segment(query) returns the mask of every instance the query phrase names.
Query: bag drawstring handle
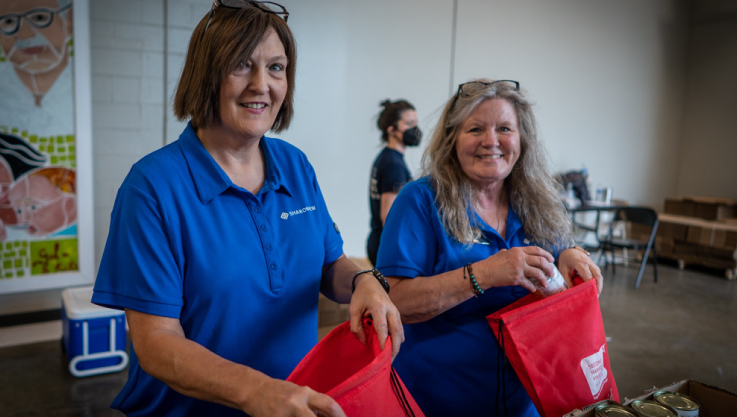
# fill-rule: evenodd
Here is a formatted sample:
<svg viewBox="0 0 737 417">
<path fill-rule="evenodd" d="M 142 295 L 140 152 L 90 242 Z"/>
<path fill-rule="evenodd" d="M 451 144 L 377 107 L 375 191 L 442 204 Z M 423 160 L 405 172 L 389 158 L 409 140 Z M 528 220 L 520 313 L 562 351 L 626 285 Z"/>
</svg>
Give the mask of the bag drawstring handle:
<svg viewBox="0 0 737 417">
<path fill-rule="evenodd" d="M 499 415 L 499 406 L 500 388 L 501 386 L 502 401 L 504 412 L 504 416 L 508 416 L 508 413 L 506 401 L 506 379 L 505 375 L 506 371 L 506 364 L 507 362 L 505 352 L 504 336 L 502 324 L 503 324 L 502 320 L 499 320 L 499 324 L 498 337 L 501 347 L 498 351 L 497 358 L 497 369 L 501 368 L 501 371 L 497 373 L 497 382 L 496 405 L 496 415 Z"/>
<path fill-rule="evenodd" d="M 415 415 L 402 387 L 402 386 L 399 382 L 399 378 L 393 366 L 391 366 L 391 378 L 390 382 L 393 389 L 403 409 L 405 416 L 410 417 L 415 417 Z M 364 320 L 365 324 L 370 327 L 373 326 L 373 320 L 369 317 Z"/>
<path fill-rule="evenodd" d="M 407 417 L 416 417 L 409 402 L 406 397 L 404 390 L 399 382 L 399 378 L 396 373 L 395 369 L 391 366 L 391 384 L 398 399 L 402 407 L 404 412 Z"/>
</svg>

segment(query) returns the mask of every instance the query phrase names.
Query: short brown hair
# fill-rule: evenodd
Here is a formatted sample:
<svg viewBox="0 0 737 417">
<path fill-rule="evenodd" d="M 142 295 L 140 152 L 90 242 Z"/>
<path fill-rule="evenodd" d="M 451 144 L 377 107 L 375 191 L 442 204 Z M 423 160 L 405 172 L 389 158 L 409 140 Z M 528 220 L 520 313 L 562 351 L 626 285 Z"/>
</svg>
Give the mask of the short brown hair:
<svg viewBox="0 0 737 417">
<path fill-rule="evenodd" d="M 265 12 L 256 7 L 246 7 L 236 10 L 218 6 L 214 11 L 206 31 L 209 13 L 203 17 L 191 35 L 184 67 L 175 94 L 173 105 L 174 114 L 181 122 L 189 118 L 194 129 L 205 128 L 220 122 L 219 98 L 221 85 L 228 75 L 233 72 L 240 63 L 249 59 L 270 27 L 279 37 L 284 47 L 287 59 L 287 92 L 271 130 L 281 132 L 289 126 L 294 112 L 293 102 L 296 70 L 296 45 L 293 35 L 286 22 L 277 15 Z"/>
</svg>

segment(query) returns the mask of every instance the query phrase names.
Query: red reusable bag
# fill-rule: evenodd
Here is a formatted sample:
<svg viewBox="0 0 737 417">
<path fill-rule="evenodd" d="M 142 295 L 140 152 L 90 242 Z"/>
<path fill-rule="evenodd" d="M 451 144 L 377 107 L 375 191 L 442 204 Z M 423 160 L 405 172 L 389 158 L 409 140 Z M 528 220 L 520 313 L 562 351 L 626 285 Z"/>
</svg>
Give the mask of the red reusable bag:
<svg viewBox="0 0 737 417">
<path fill-rule="evenodd" d="M 345 322 L 337 327 L 321 340 L 303 359 L 286 380 L 302 386 L 307 386 L 318 392 L 324 393 L 336 400 L 348 417 L 378 416 L 389 417 L 425 417 L 422 412 L 391 365 L 391 336 L 387 339 L 383 352 L 380 348 L 378 338 L 370 320 L 364 320 L 367 344 L 362 344 L 350 330 L 350 322 Z"/>
<path fill-rule="evenodd" d="M 569 412 L 605 399 L 620 400 L 610 366 L 606 341 L 595 281 L 591 280 L 547 298 L 533 293 L 488 316 L 487 320 L 508 359 L 540 414 L 546 417 L 559 417 Z"/>
</svg>

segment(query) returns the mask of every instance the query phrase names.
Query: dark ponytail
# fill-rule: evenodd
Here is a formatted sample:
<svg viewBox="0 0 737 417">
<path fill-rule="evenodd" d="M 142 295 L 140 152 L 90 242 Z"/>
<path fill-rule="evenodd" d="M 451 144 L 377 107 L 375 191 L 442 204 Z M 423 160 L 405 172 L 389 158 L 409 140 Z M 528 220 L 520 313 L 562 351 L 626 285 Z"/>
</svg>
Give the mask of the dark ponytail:
<svg viewBox="0 0 737 417">
<path fill-rule="evenodd" d="M 384 108 L 379 115 L 377 123 L 378 128 L 381 130 L 382 134 L 381 138 L 383 142 L 388 142 L 388 133 L 387 131 L 389 127 L 396 127 L 397 123 L 402 117 L 402 113 L 407 110 L 415 110 L 414 106 L 406 100 L 398 100 L 392 103 L 388 98 L 380 103 L 380 106 Z"/>
</svg>

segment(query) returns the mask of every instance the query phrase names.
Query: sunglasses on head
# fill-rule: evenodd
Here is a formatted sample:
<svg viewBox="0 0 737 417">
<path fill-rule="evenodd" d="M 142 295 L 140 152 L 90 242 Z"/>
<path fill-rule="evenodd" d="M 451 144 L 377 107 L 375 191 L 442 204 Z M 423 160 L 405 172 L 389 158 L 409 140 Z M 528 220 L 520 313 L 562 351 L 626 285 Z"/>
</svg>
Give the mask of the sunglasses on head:
<svg viewBox="0 0 737 417">
<path fill-rule="evenodd" d="M 243 0 L 215 0 L 210 10 L 204 33 L 209 27 L 214 11 L 219 7 L 223 7 L 231 9 L 241 9 L 247 7 L 254 7 L 266 13 L 279 15 L 287 22 L 289 14 L 285 7 L 277 3 L 269 1 Z M 269 6 L 273 6 L 277 10 L 272 10 Z"/>
<path fill-rule="evenodd" d="M 459 84 L 457 92 L 452 103 L 451 108 L 452 110 L 460 95 L 467 97 L 477 92 L 479 87 L 488 87 L 496 84 L 503 83 L 507 84 L 511 86 L 513 85 L 516 91 L 520 91 L 520 84 L 518 81 L 510 80 L 497 80 L 491 82 L 473 81 L 465 83 Z"/>
</svg>

